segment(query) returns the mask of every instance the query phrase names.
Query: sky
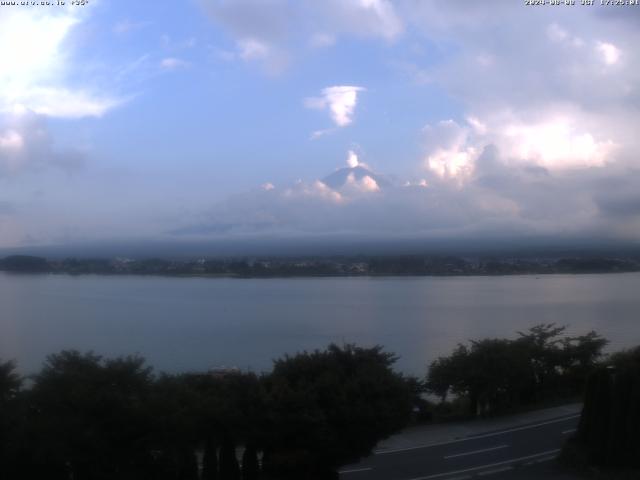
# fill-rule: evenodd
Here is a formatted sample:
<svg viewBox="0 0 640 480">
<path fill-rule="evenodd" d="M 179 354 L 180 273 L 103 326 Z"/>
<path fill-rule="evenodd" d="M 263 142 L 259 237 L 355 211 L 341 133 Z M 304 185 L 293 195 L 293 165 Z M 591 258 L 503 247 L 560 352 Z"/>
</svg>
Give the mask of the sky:
<svg viewBox="0 0 640 480">
<path fill-rule="evenodd" d="M 350 0 L 181 0 L 169 2 L 110 0 L 93 0 L 63 5 L 0 5 L 0 248 L 131 239 L 196 240 L 274 236 L 359 235 L 368 238 L 595 238 L 634 241 L 640 238 L 640 7 L 595 5 L 525 6 L 524 1 Z"/>
</svg>

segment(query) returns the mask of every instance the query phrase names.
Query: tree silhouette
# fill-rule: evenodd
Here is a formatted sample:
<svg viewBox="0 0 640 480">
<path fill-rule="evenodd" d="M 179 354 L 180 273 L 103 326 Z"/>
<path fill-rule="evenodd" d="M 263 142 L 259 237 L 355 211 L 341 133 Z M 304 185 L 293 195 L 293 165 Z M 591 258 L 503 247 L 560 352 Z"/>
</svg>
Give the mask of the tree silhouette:
<svg viewBox="0 0 640 480">
<path fill-rule="evenodd" d="M 589 462 L 594 465 L 621 468 L 640 468 L 640 404 L 640 346 L 636 348 L 613 355 L 608 365 L 599 368 L 589 376 L 583 409 L 578 430 L 574 441 L 585 450 Z"/>
<path fill-rule="evenodd" d="M 408 422 L 412 407 L 412 390 L 404 378 L 390 369 L 397 357 L 383 351 L 381 347 L 361 348 L 351 345 L 342 346 L 330 345 L 327 350 L 301 353 L 292 357 L 288 356 L 275 361 L 273 372 L 265 380 L 272 426 L 264 454 L 263 463 L 267 472 L 293 476 L 332 475 L 336 467 L 356 460 L 369 453 L 378 441 L 401 428 Z"/>
<path fill-rule="evenodd" d="M 520 331 L 518 339 L 487 339 L 470 342 L 469 346 L 461 344 L 448 356 L 440 357 L 431 363 L 427 377 L 427 389 L 445 401 L 449 392 L 468 400 L 470 415 L 504 411 L 522 404 L 528 404 L 545 399 L 579 394 L 584 387 L 587 374 L 594 369 L 607 341 L 594 332 L 578 337 L 563 336 L 567 327 L 557 327 L 553 324 L 542 324 L 533 327 L 524 333 Z"/>
</svg>

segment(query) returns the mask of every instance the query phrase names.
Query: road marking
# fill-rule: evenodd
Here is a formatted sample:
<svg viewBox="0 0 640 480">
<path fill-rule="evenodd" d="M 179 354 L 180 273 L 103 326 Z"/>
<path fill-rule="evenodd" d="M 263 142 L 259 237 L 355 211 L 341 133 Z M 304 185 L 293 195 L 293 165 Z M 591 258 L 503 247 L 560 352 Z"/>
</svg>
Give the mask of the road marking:
<svg viewBox="0 0 640 480">
<path fill-rule="evenodd" d="M 562 431 L 562 435 L 564 435 L 575 432 L 577 429 L 573 428 L 575 429 L 570 429 Z"/>
<path fill-rule="evenodd" d="M 479 476 L 483 476 L 490 475 L 498 473 L 500 473 L 511 470 L 515 467 L 511 466 L 505 466 L 507 467 L 503 467 L 485 471 L 481 472 L 478 473 Z"/>
<path fill-rule="evenodd" d="M 535 460 L 531 463 L 537 464 L 546 462 L 554 460 L 557 457 L 553 456 L 548 456 L 550 457 L 547 457 Z"/>
<path fill-rule="evenodd" d="M 340 474 L 346 474 L 362 472 L 367 471 L 371 471 L 372 469 L 371 467 L 367 467 L 365 468 L 351 469 L 347 470 L 343 470 L 338 472 Z"/>
<path fill-rule="evenodd" d="M 538 457 L 553 455 L 558 453 L 561 449 L 556 449 L 535 454 L 494 463 L 465 469 L 447 472 L 426 476 L 412 478 L 411 480 L 427 480 L 449 476 L 480 470 L 511 464 L 526 460 L 532 459 Z"/>
<path fill-rule="evenodd" d="M 507 445 L 499 445 L 501 446 L 492 447 L 474 451 L 444 456 L 444 459 L 449 459 L 464 456 L 496 450 L 506 448 L 509 446 Z"/>
<path fill-rule="evenodd" d="M 580 417 L 580 414 L 577 414 L 536 424 L 513 428 L 496 432 L 467 437 L 438 443 L 426 444 L 409 447 L 385 450 L 374 451 L 374 455 L 381 455 L 407 451 L 457 443 L 496 436 L 517 431 L 535 428 L 555 423 L 559 423 Z"/>
</svg>

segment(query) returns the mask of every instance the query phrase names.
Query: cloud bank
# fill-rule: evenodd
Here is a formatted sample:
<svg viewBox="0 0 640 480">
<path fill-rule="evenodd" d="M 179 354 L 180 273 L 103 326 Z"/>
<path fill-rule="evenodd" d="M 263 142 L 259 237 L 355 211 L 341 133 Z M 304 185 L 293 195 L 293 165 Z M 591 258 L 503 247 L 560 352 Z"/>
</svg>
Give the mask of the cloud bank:
<svg viewBox="0 0 640 480">
<path fill-rule="evenodd" d="M 374 176 L 359 172 L 357 158 L 350 154 L 344 181 L 338 187 L 316 180 L 240 194 L 215 207 L 200 220 L 201 232 L 249 233 L 259 231 L 364 233 L 373 236 L 408 234 L 425 236 L 488 235 L 566 235 L 638 239 L 640 234 L 640 142 L 636 130 L 640 100 L 640 57 L 635 46 L 640 39 L 638 24 L 623 15 L 607 13 L 605 9 L 526 9 L 516 2 L 492 0 L 483 4 L 410 0 L 322 2 L 327 8 L 303 2 L 267 1 L 244 0 L 240 2 L 208 1 L 203 3 L 214 21 L 228 28 L 241 50 L 243 39 L 253 39 L 266 49 L 294 50 L 292 43 L 302 34 L 291 25 L 300 25 L 312 48 L 334 48 L 344 35 L 374 38 L 388 42 L 397 41 L 411 30 L 419 39 L 447 51 L 442 60 L 422 65 L 419 55 L 406 69 L 418 85 L 436 86 L 460 104 L 461 115 L 425 123 L 420 134 L 423 156 L 415 161 L 420 174 L 381 188 Z M 350 125 L 362 87 L 339 85 L 323 89 L 320 95 L 305 99 L 305 106 L 329 113 L 336 129 Z M 321 13 L 316 21 L 310 18 L 310 12 Z M 328 131 L 318 130 L 314 139 Z"/>
</svg>

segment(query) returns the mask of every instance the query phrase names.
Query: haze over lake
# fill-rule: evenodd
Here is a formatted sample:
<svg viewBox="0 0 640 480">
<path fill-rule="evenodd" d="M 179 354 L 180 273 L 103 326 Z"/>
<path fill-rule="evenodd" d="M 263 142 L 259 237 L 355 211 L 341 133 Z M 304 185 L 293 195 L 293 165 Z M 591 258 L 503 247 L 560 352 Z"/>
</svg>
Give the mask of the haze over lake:
<svg viewBox="0 0 640 480">
<path fill-rule="evenodd" d="M 36 371 L 47 354 L 70 348 L 93 351 L 107 356 L 140 353 L 158 370 L 176 371 L 231 366 L 258 371 L 270 369 L 272 358 L 306 349 L 321 348 L 332 342 L 353 342 L 366 346 L 380 344 L 401 356 L 396 367 L 405 372 L 424 376 L 426 365 L 438 355 L 447 354 L 458 342 L 487 337 L 514 337 L 516 332 L 545 321 L 569 325 L 569 334 L 584 334 L 593 328 L 611 341 L 608 351 L 640 344 L 640 274 L 515 276 L 495 277 L 430 277 L 231 279 L 112 276 L 18 275 L 0 273 L 0 359 L 16 358 L 23 373 Z"/>
</svg>

